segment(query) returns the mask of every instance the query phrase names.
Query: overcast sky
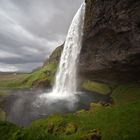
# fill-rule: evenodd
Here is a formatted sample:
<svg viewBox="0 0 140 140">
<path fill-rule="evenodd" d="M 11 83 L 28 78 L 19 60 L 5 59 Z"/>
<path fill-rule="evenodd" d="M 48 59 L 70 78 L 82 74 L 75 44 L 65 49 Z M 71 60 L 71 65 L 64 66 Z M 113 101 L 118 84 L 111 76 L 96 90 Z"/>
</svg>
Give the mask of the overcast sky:
<svg viewBox="0 0 140 140">
<path fill-rule="evenodd" d="M 0 71 L 31 71 L 35 68 L 42 65 L 42 63 L 50 54 L 55 48 L 63 43 L 66 37 L 67 32 L 73 17 L 80 6 L 84 0 L 73 0 L 75 1 L 69 0 L 0 0 Z"/>
</svg>

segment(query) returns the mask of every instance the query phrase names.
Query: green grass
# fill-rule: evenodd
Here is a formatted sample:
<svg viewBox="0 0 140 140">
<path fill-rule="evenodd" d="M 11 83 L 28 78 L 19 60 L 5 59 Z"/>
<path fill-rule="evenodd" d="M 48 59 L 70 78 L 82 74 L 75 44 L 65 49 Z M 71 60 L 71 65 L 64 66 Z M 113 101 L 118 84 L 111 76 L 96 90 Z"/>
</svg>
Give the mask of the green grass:
<svg viewBox="0 0 140 140">
<path fill-rule="evenodd" d="M 95 92 L 106 95 L 106 94 L 110 93 L 110 87 L 109 89 L 108 85 L 105 84 L 92 81 L 86 81 L 82 83 L 82 88 L 83 88 L 89 91 Z"/>
<path fill-rule="evenodd" d="M 38 70 L 32 73 L 22 82 L 23 86 L 27 88 L 32 87 L 34 82 L 39 81 L 37 82 L 42 81 L 49 81 L 51 85 L 53 82 L 57 66 L 55 63 L 50 63 L 52 64 L 47 64 L 49 65 L 45 66 Z"/>
<path fill-rule="evenodd" d="M 134 84 L 130 83 L 132 84 L 127 84 L 118 86 L 114 91 L 113 90 L 112 96 L 115 102 L 116 103 L 118 104 L 126 102 L 135 101 L 140 99 L 140 83 L 132 83 Z"/>
<path fill-rule="evenodd" d="M 10 88 L 8 89 L 15 88 L 31 88 L 33 86 L 34 82 L 48 81 L 51 85 L 53 82 L 57 66 L 55 63 L 51 63 L 46 66 L 45 66 L 30 74 L 18 74 L 16 75 L 12 74 L 4 75 L 0 75 L 0 89 L 5 89 Z"/>
<path fill-rule="evenodd" d="M 21 128 L 18 128 L 17 126 L 7 122 L 0 121 L 0 138 L 1 140 L 19 140 L 17 139 L 19 137 L 16 137 L 16 139 L 15 138 L 14 134 L 15 135 Z"/>
<path fill-rule="evenodd" d="M 9 138 L 13 138 L 13 140 L 79 140 L 83 137 L 85 138 L 90 137 L 91 134 L 92 136 L 93 131 L 97 130 L 100 134 L 102 136 L 102 140 L 139 140 L 140 136 L 140 117 L 139 119 L 140 113 L 140 101 L 134 101 L 136 102 L 131 102 L 114 106 L 110 106 L 106 107 L 95 105 L 94 107 L 99 109 L 92 109 L 88 111 L 83 111 L 80 113 L 71 114 L 63 115 L 53 115 L 46 119 L 39 120 L 34 122 L 29 126 L 23 129 L 18 128 L 18 129 L 12 126 L 8 127 L 4 127 L 4 126 L 0 124 L 0 129 L 3 131 L 0 131 L 0 135 L 1 139 L 6 140 L 12 140 Z M 70 133 L 66 133 L 67 127 L 69 126 L 73 127 L 74 124 L 77 128 L 77 131 L 76 129 Z M 7 135 L 10 131 L 13 131 L 12 137 L 10 133 L 8 138 Z M 7 138 L 8 139 L 4 139 L 6 136 Z"/>
<path fill-rule="evenodd" d="M 4 75 L 6 74 L 2 75 L 1 73 L 0 78 L 0 89 L 16 88 L 17 88 L 21 86 L 21 82 L 30 74 L 21 74 L 13 75 L 15 74 L 10 74 Z"/>
</svg>

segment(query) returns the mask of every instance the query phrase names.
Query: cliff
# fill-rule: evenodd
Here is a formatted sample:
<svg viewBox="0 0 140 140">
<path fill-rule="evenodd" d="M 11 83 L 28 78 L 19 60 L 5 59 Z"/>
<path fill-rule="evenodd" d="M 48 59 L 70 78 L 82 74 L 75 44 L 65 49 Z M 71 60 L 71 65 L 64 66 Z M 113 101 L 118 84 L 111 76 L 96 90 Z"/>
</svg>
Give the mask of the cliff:
<svg viewBox="0 0 140 140">
<path fill-rule="evenodd" d="M 140 21 L 140 0 L 105 0 L 107 1 L 101 0 L 86 0 L 86 10 L 85 23 L 84 36 L 83 45 L 80 57 L 79 68 L 79 76 L 83 78 L 105 82 L 112 82 L 112 81 L 125 83 L 131 81 L 139 81 L 140 79 Z"/>
</svg>

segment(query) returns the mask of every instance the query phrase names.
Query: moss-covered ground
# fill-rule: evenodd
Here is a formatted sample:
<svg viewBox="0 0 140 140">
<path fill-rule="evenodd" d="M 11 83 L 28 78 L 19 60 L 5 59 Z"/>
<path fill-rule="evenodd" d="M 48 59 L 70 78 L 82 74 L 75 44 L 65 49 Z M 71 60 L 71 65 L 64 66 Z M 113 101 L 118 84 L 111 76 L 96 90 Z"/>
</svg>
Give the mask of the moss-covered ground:
<svg viewBox="0 0 140 140">
<path fill-rule="evenodd" d="M 120 85 L 113 91 L 112 96 L 115 102 L 116 103 L 118 104 L 126 102 L 135 101 L 140 99 L 140 84 L 139 82 L 137 83 L 130 83 L 122 85 Z"/>
<path fill-rule="evenodd" d="M 97 82 L 93 81 L 92 81 L 86 80 L 88 81 L 84 81 L 81 86 L 83 89 L 89 91 L 94 92 L 105 95 L 109 94 L 111 91 L 111 90 L 107 84 Z"/>
</svg>

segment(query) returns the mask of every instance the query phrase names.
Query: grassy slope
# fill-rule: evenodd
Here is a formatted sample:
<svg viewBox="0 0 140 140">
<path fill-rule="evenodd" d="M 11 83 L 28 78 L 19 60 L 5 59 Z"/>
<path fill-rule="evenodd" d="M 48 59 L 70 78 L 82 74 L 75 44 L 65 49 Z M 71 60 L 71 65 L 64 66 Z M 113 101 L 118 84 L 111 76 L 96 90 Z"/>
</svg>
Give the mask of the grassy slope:
<svg viewBox="0 0 140 140">
<path fill-rule="evenodd" d="M 28 88 L 32 87 L 32 86 L 34 82 L 38 82 L 45 81 L 43 82 L 47 81 L 50 82 L 51 85 L 53 82 L 53 81 L 55 74 L 57 65 L 55 63 L 51 63 L 47 65 L 36 71 L 32 73 L 22 82 L 23 86 L 24 87 Z"/>
<path fill-rule="evenodd" d="M 37 82 L 45 81 L 43 82 L 47 81 L 51 83 L 49 84 L 52 84 L 56 70 L 57 65 L 54 63 L 52 63 L 45 66 L 38 70 L 30 74 L 19 74 L 15 75 L 11 74 L 7 75 L 0 75 L 0 89 L 15 88 L 30 88 L 32 87 L 34 82 L 39 81 Z"/>
</svg>

